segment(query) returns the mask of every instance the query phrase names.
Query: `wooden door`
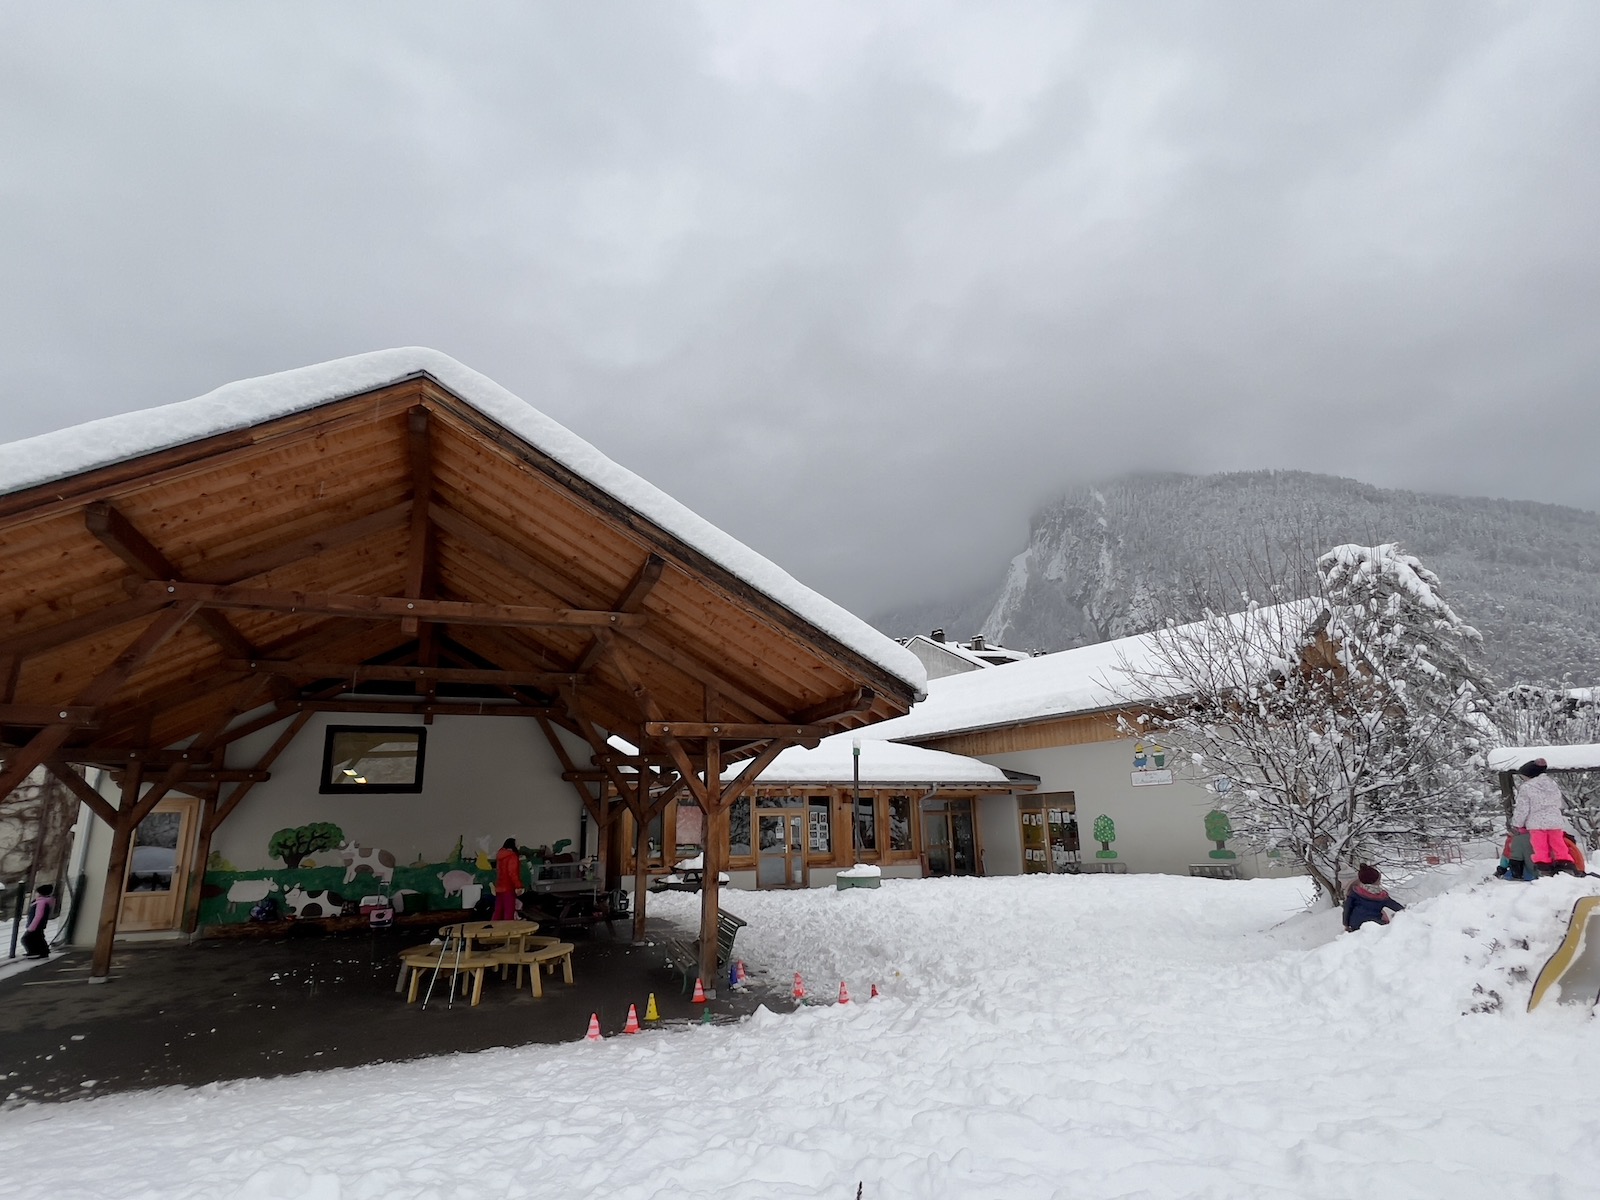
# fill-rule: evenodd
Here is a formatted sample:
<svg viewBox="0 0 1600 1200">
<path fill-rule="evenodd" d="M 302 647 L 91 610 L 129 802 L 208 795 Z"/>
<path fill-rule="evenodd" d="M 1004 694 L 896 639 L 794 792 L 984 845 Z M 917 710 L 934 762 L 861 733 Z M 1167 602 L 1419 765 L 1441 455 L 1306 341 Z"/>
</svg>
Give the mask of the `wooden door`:
<svg viewBox="0 0 1600 1200">
<path fill-rule="evenodd" d="M 118 928 L 130 932 L 177 929 L 180 925 L 195 839 L 198 800 L 176 796 L 158 803 L 136 829 L 130 852 Z"/>
<path fill-rule="evenodd" d="M 757 823 L 757 888 L 798 888 L 806 886 L 808 878 L 804 860 L 806 814 L 801 809 L 757 810 L 755 815 Z"/>
</svg>

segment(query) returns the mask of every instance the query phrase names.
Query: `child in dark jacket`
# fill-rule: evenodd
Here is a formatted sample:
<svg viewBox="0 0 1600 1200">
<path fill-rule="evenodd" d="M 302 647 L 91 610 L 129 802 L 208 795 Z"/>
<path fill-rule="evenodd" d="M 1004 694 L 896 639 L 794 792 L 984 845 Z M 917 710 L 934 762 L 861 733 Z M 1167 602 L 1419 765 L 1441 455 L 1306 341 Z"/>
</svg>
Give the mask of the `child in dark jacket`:
<svg viewBox="0 0 1600 1200">
<path fill-rule="evenodd" d="M 1395 900 L 1381 887 L 1381 873 L 1371 865 L 1361 864 L 1358 873 L 1358 882 L 1348 888 L 1343 907 L 1343 921 L 1346 932 L 1352 932 L 1369 922 L 1388 923 L 1390 911 L 1403 911 L 1404 906 Z"/>
</svg>

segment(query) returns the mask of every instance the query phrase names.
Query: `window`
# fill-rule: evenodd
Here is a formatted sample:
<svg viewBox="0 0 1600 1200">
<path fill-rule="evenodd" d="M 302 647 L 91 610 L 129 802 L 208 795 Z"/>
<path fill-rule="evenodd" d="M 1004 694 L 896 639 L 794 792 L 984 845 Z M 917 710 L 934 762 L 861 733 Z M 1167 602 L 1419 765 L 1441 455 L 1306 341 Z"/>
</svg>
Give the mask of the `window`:
<svg viewBox="0 0 1600 1200">
<path fill-rule="evenodd" d="M 888 803 L 889 831 L 889 850 L 894 851 L 909 851 L 913 849 L 912 832 L 912 801 L 910 796 L 890 796 Z"/>
<path fill-rule="evenodd" d="M 729 809 L 729 857 L 736 856 L 749 857 L 752 853 L 751 826 L 751 804 L 749 795 L 740 797 Z"/>
<path fill-rule="evenodd" d="M 875 798 L 870 794 L 859 797 L 855 803 L 855 824 L 856 848 L 861 851 L 877 852 Z"/>
<path fill-rule="evenodd" d="M 831 835 L 831 799 L 827 796 L 812 796 L 808 802 L 808 832 L 807 845 L 810 855 L 818 857 L 830 857 L 832 852 Z"/>
<path fill-rule="evenodd" d="M 320 789 L 321 794 L 350 793 L 390 794 L 418 793 L 422 792 L 426 731 L 423 727 L 331 726 L 327 728 Z"/>
</svg>

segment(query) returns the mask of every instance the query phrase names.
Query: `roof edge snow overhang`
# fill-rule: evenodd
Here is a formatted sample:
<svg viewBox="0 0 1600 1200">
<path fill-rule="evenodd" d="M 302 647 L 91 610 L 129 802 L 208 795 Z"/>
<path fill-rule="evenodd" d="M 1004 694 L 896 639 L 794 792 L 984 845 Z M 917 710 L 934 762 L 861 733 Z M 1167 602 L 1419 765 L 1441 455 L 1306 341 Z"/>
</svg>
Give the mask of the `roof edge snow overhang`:
<svg viewBox="0 0 1600 1200">
<path fill-rule="evenodd" d="M 886 693 L 909 705 L 927 697 L 926 672 L 914 654 L 715 526 L 490 379 L 436 350 L 411 347 L 368 353 L 230 383 L 194 399 L 107 417 L 0 446 L 0 517 L 67 500 L 76 489 L 61 486 L 76 478 L 124 467 L 113 475 L 137 479 L 142 460 L 190 448 L 194 460 L 252 443 L 246 432 L 277 419 L 290 417 L 409 382 L 428 381 L 538 455 L 647 525 L 650 533 L 728 591 L 781 623 L 784 616 L 805 626 L 861 675 L 877 679 Z M 800 611 L 777 594 L 792 591 L 818 611 Z M 152 430 L 151 413 L 164 413 L 168 421 Z"/>
</svg>

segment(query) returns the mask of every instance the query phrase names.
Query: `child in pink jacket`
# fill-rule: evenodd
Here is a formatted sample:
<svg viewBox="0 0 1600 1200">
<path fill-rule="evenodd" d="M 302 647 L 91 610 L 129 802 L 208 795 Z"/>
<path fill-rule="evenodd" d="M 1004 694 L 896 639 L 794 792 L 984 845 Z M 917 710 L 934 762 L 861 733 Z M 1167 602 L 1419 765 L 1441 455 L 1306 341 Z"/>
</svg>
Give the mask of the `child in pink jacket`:
<svg viewBox="0 0 1600 1200">
<path fill-rule="evenodd" d="M 48 922 L 55 910 L 52 884 L 42 884 L 36 890 L 36 895 L 28 910 L 28 919 L 22 938 L 22 943 L 26 956 L 32 958 L 48 958 L 50 953 L 45 931 Z"/>
<path fill-rule="evenodd" d="M 1552 875 L 1557 869 L 1576 874 L 1576 868 L 1565 838 L 1564 798 L 1557 784 L 1548 776 L 1546 759 L 1540 758 L 1525 763 L 1518 772 L 1522 779 L 1517 787 L 1511 822 L 1513 829 L 1526 829 L 1532 846 L 1532 862 L 1543 873 Z"/>
</svg>

